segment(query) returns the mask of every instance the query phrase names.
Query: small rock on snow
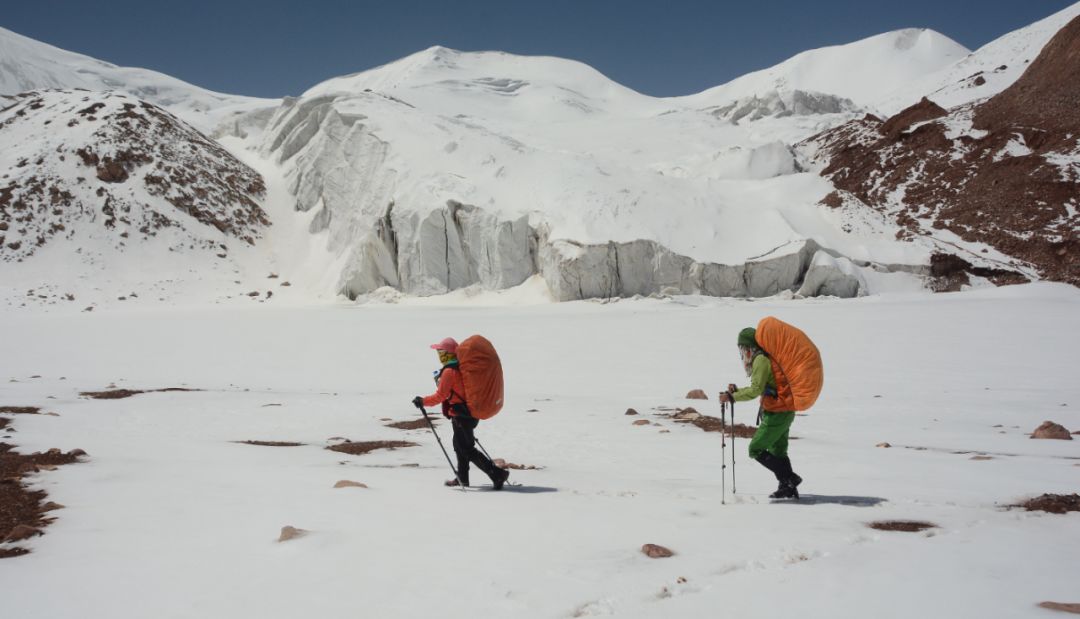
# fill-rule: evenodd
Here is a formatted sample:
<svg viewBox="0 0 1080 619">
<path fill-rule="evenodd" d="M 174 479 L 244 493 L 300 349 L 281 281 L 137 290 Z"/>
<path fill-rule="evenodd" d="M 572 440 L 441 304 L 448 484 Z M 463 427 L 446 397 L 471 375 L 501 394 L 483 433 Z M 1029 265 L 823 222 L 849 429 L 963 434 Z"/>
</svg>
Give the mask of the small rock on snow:
<svg viewBox="0 0 1080 619">
<path fill-rule="evenodd" d="M 340 480 L 335 483 L 333 487 L 336 488 L 354 487 L 363 488 L 369 488 L 366 484 L 359 482 L 348 480 Z"/>
<path fill-rule="evenodd" d="M 707 400 L 708 398 L 705 392 L 701 389 L 693 389 L 685 395 L 686 399 L 694 399 Z"/>
<path fill-rule="evenodd" d="M 1072 437 L 1067 429 L 1060 425 L 1050 421 L 1044 421 L 1033 433 L 1031 438 L 1036 439 L 1047 439 L 1072 440 Z"/>
<path fill-rule="evenodd" d="M 1052 610 L 1056 610 L 1076 614 L 1080 614 L 1080 603 L 1064 603 L 1044 601 L 1038 604 L 1039 607 Z"/>
<path fill-rule="evenodd" d="M 278 542 L 288 541 L 305 535 L 308 531 L 290 526 L 286 526 L 281 529 Z"/>
<path fill-rule="evenodd" d="M 642 546 L 641 551 L 650 558 L 665 558 L 673 556 L 675 553 L 671 550 L 665 547 L 655 544 L 647 543 Z"/>
</svg>

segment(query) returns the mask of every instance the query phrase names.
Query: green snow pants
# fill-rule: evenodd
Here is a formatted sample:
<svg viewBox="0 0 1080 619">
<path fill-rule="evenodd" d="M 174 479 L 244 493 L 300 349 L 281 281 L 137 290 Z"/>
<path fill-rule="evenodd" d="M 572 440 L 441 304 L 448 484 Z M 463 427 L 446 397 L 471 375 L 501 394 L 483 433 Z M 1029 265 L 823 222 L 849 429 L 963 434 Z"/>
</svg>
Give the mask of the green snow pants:
<svg viewBox="0 0 1080 619">
<path fill-rule="evenodd" d="M 795 417 L 795 412 L 772 412 L 764 411 L 761 416 L 761 422 L 749 445 L 749 457 L 756 460 L 762 452 L 768 452 L 777 457 L 785 457 L 787 453 L 790 427 Z"/>
</svg>

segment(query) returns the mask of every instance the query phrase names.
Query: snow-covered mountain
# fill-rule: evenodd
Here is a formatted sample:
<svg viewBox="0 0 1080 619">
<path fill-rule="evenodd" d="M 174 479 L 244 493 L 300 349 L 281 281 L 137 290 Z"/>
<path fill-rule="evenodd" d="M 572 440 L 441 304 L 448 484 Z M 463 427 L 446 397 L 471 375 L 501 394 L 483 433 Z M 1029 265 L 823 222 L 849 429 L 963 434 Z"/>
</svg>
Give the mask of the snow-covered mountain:
<svg viewBox="0 0 1080 619">
<path fill-rule="evenodd" d="M 849 293 L 866 289 L 860 275 L 814 256 L 817 251 L 885 265 L 925 263 L 924 251 L 884 237 L 854 240 L 837 229 L 817 203 L 828 189 L 817 176 L 799 173 L 788 144 L 863 113 L 850 99 L 798 90 L 777 94 L 781 76 L 805 71 L 812 62 L 836 62 L 841 50 L 805 55 L 741 86 L 711 91 L 696 97 L 652 98 L 624 88 L 582 64 L 555 58 L 460 52 L 436 47 L 382 67 L 321 84 L 284 104 L 266 130 L 262 150 L 283 165 L 301 211 L 316 213 L 314 232 L 328 231 L 329 250 L 344 256 L 339 289 L 353 296 L 387 285 L 417 294 L 440 293 L 475 284 L 491 288 L 510 287 L 539 272 L 558 299 L 657 293 L 663 291 L 760 296 L 797 286 L 812 265 L 832 270 Z M 891 49 L 898 67 L 913 53 L 921 60 L 913 71 L 950 64 L 960 52 L 933 33 L 907 31 L 871 40 L 878 61 Z M 750 83 L 769 85 L 755 105 L 736 98 L 723 108 L 724 95 L 754 96 Z M 867 45 L 854 45 L 846 53 L 864 60 Z M 830 86 L 810 79 L 795 86 Z"/>
<path fill-rule="evenodd" d="M 866 201 L 849 209 L 834 210 L 836 177 L 822 178 L 821 143 L 802 141 L 864 117 L 919 89 L 939 90 L 970 66 L 994 64 L 1005 51 L 1022 49 L 1033 58 L 1050 33 L 1078 5 L 971 53 L 943 35 L 927 30 L 905 30 L 800 54 L 778 65 L 688 97 L 652 98 L 620 85 L 584 64 L 564 59 L 432 48 L 377 68 L 325 81 L 271 109 L 264 101 L 218 95 L 151 72 L 119 68 L 0 31 L 0 84 L 59 85 L 140 92 L 213 133 L 225 148 L 260 171 L 270 191 L 264 205 L 275 225 L 259 244 L 259 254 L 279 268 L 309 277 L 308 292 L 356 297 L 388 286 L 410 294 L 429 295 L 464 289 L 503 289 L 538 280 L 556 300 L 666 293 L 760 296 L 786 292 L 853 296 L 910 283 L 934 270 L 931 257 L 949 249 L 936 234 L 919 235 Z M 1005 89 L 1019 74 L 1002 68 L 993 85 Z M 984 258 L 1007 264 L 1013 257 L 1003 248 Z M 1036 269 L 1019 265 L 1018 276 L 1036 276 Z"/>
<path fill-rule="evenodd" d="M 69 52 L 18 34 L 0 27 L 0 95 L 12 95 L 31 90 L 54 89 L 84 89 L 94 91 L 121 91 L 167 109 L 207 134 L 222 124 L 237 120 L 254 111 L 277 106 L 279 100 L 216 93 L 151 70 L 118 66 L 80 54 Z"/>
</svg>

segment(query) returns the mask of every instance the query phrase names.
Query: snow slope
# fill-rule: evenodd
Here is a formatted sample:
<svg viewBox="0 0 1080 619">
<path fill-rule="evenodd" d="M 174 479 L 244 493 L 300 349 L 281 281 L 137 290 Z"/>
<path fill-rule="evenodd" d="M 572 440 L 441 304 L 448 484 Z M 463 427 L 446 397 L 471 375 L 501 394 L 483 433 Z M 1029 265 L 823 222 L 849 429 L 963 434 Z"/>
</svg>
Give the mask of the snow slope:
<svg viewBox="0 0 1080 619">
<path fill-rule="evenodd" d="M 1080 441 L 1039 441 L 1025 435 L 1047 418 L 1080 431 L 1080 390 L 1072 375 L 1080 360 L 1080 293 L 1073 287 L 1037 284 L 958 294 L 885 296 L 847 301 L 734 301 L 716 300 L 580 302 L 519 309 L 379 306 L 244 310 L 114 311 L 79 315 L 3 313 L 0 338 L 18 353 L 0 356 L 0 405 L 38 405 L 60 417 L 15 415 L 10 439 L 23 453 L 55 447 L 88 451 L 85 462 L 32 476 L 32 483 L 66 506 L 24 557 L 0 561 L 0 588 L 6 616 L 15 618 L 330 616 L 413 617 L 713 617 L 719 612 L 750 618 L 1045 617 L 1038 601 L 1077 602 L 1079 514 L 1024 513 L 1004 507 L 1035 494 L 1077 492 Z M 768 313 L 794 323 L 815 339 L 825 359 L 826 389 L 814 409 L 794 422 L 790 456 L 804 480 L 801 504 L 769 504 L 772 476 L 746 457 L 746 439 L 721 447 L 719 436 L 659 416 L 656 407 L 687 406 L 717 416 L 717 401 L 684 401 L 687 390 L 745 382 L 734 348 L 735 333 Z M 507 381 L 507 408 L 477 431 L 491 455 L 542 469 L 512 473 L 519 490 L 462 493 L 441 487 L 450 472 L 430 431 L 386 428 L 383 419 L 416 419 L 411 397 L 431 390 L 432 341 L 477 332 L 488 335 L 502 354 Z M 323 450 L 336 438 L 414 441 L 420 446 L 353 456 Z M 128 388 L 193 387 L 205 391 L 144 394 L 121 400 L 87 400 L 76 394 L 113 384 Z M 926 533 L 879 532 L 866 527 L 869 521 L 920 519 L 938 525 Z M 726 505 L 721 497 L 721 455 L 737 454 L 734 485 L 728 468 Z M 654 561 L 638 551 L 645 542 L 668 546 L 676 556 Z M 287 524 L 309 530 L 310 535 L 278 545 L 278 531 Z M 246 440 L 298 441 L 305 446 L 274 448 L 233 443 Z M 753 421 L 753 404 L 735 409 L 738 423 Z M 331 488 L 343 478 L 370 488 Z M 633 426 L 638 418 L 661 425 Z M 447 423 L 437 429 L 448 444 Z"/>
<path fill-rule="evenodd" d="M 130 94 L 168 109 L 204 132 L 209 133 L 223 123 L 240 117 L 255 110 L 276 106 L 280 100 L 223 94 L 206 90 L 161 73 L 139 68 L 121 67 L 80 54 L 69 52 L 18 34 L 0 27 L 0 94 L 11 95 L 30 90 L 80 88 L 94 91 L 115 90 Z"/>
<path fill-rule="evenodd" d="M 1080 1 L 1044 19 L 1000 37 L 950 65 L 921 76 L 874 101 L 872 106 L 886 116 L 892 115 L 926 97 L 947 109 L 992 96 L 1006 89 L 1015 82 L 1053 36 L 1073 18 L 1080 14 Z"/>
<path fill-rule="evenodd" d="M 950 65 L 969 54 L 969 50 L 944 35 L 928 29 L 906 29 L 878 35 L 851 43 L 806 51 L 770 68 L 748 74 L 721 85 L 681 99 L 686 105 L 701 108 L 720 105 L 746 97 L 798 91 L 827 94 L 848 99 L 865 109 L 886 93 L 891 92 L 901 85 L 907 88 L 916 80 Z"/>
</svg>

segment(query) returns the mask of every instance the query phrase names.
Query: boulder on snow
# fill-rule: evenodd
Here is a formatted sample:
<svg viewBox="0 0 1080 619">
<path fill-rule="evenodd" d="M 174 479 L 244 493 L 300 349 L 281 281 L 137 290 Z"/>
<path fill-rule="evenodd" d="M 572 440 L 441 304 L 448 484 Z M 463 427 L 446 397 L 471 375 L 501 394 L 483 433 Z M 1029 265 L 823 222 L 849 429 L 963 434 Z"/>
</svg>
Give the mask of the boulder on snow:
<svg viewBox="0 0 1080 619">
<path fill-rule="evenodd" d="M 891 444 L 887 442 L 881 442 L 876 445 L 876 447 L 881 448 L 890 448 Z"/>
<path fill-rule="evenodd" d="M 278 542 L 285 542 L 302 536 L 308 533 L 308 531 L 290 526 L 283 526 L 279 536 Z"/>
<path fill-rule="evenodd" d="M 637 426 L 649 425 L 650 421 L 646 419 L 639 419 L 641 420 L 636 420 L 631 424 Z"/>
<path fill-rule="evenodd" d="M 686 394 L 685 399 L 694 399 L 707 400 L 708 398 L 704 390 L 700 389 L 694 389 Z"/>
<path fill-rule="evenodd" d="M 635 409 L 631 408 L 628 408 L 625 413 L 625 415 L 638 415 L 638 413 Z"/>
<path fill-rule="evenodd" d="M 369 488 L 366 484 L 359 482 L 348 480 L 340 480 L 335 483 L 333 487 L 336 488 L 354 487 L 363 488 Z"/>
<path fill-rule="evenodd" d="M 671 550 L 665 547 L 655 544 L 647 543 L 642 546 L 641 551 L 647 556 L 651 558 L 665 558 L 673 556 L 675 553 Z"/>
<path fill-rule="evenodd" d="M 1060 425 L 1050 421 L 1045 421 L 1032 433 L 1031 438 L 1036 439 L 1047 439 L 1072 440 L 1072 437 L 1067 429 Z"/>
</svg>

